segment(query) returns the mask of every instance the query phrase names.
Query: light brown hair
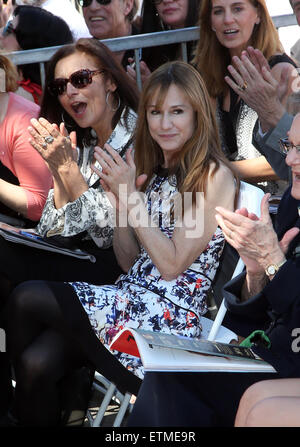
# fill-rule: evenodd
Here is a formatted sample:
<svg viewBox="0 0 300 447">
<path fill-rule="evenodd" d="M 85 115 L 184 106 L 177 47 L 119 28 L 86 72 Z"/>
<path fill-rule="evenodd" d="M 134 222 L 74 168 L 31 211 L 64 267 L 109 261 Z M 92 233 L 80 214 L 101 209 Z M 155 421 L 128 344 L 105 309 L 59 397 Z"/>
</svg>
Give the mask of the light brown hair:
<svg viewBox="0 0 300 447">
<path fill-rule="evenodd" d="M 194 200 L 198 191 L 205 193 L 211 161 L 216 165 L 211 175 L 214 175 L 221 163 L 231 168 L 220 147 L 219 135 L 213 110 L 204 82 L 197 70 L 187 63 L 180 61 L 174 61 L 164 64 L 152 73 L 144 86 L 139 105 L 135 144 L 135 161 L 137 168 L 137 175 L 146 174 L 148 183 L 158 165 L 163 164 L 163 154 L 160 147 L 150 134 L 147 121 L 147 106 L 153 102 L 154 97 L 159 98 L 158 108 L 162 104 L 171 85 L 174 85 L 184 93 L 192 106 L 195 114 L 195 128 L 193 134 L 178 153 L 170 174 L 175 174 L 177 178 L 178 189 L 180 193 L 191 192 Z M 147 183 L 143 189 L 145 190 Z"/>
<path fill-rule="evenodd" d="M 8 58 L 3 55 L 0 54 L 0 68 L 3 68 L 5 72 L 6 84 L 6 91 L 9 92 L 15 92 L 18 88 L 18 84 L 17 82 L 19 77 L 18 72 L 14 64 Z"/>
<path fill-rule="evenodd" d="M 200 28 L 199 40 L 196 47 L 195 56 L 192 62 L 204 79 L 210 95 L 215 97 L 225 92 L 228 86 L 224 80 L 227 71 L 227 67 L 231 62 L 230 52 L 220 44 L 211 26 L 211 22 L 212 0 L 202 0 L 199 15 L 199 20 L 198 24 Z M 260 50 L 268 60 L 275 54 L 282 53 L 284 51 L 279 39 L 278 33 L 275 27 L 266 5 L 265 0 L 247 0 L 257 9 L 260 19 L 260 23 L 254 26 L 254 27 L 249 45 Z"/>
</svg>

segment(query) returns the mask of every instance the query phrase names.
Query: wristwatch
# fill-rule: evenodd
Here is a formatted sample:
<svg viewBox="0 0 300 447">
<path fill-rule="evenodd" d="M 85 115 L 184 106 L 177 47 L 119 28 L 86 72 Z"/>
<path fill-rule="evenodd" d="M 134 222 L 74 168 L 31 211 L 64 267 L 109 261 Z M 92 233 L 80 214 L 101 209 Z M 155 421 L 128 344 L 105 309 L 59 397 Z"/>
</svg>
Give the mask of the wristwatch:
<svg viewBox="0 0 300 447">
<path fill-rule="evenodd" d="M 271 264 L 266 268 L 265 272 L 268 277 L 275 275 L 283 264 L 286 262 L 286 258 L 285 260 L 278 264 Z"/>
</svg>

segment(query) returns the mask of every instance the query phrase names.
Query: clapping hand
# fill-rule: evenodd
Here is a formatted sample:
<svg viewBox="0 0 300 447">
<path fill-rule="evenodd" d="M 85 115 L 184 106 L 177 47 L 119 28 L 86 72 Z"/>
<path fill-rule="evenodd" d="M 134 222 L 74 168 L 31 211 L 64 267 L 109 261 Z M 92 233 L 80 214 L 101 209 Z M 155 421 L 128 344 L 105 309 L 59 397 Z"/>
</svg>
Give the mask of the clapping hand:
<svg viewBox="0 0 300 447">
<path fill-rule="evenodd" d="M 67 168 L 73 161 L 77 162 L 76 137 L 76 133 L 72 131 L 69 135 L 65 127 L 64 123 L 61 123 L 59 129 L 57 125 L 49 123 L 46 119 L 40 118 L 39 120 L 35 119 L 31 119 L 31 126 L 27 129 L 32 137 L 30 140 L 31 145 L 39 152 L 47 164 L 52 174 L 56 174 L 60 168 Z"/>
<path fill-rule="evenodd" d="M 93 166 L 92 168 L 100 178 L 100 182 L 105 192 L 107 193 L 112 205 L 118 209 L 127 207 L 128 198 L 140 189 L 147 177 L 146 175 L 142 175 L 136 178 L 136 169 L 132 154 L 132 149 L 128 149 L 125 155 L 125 161 L 109 144 L 105 144 L 103 149 L 97 146 L 95 148 L 95 158 L 99 163 L 101 165 L 102 171 Z"/>
<path fill-rule="evenodd" d="M 140 63 L 140 69 L 142 85 L 144 83 L 151 74 L 151 72 L 149 68 L 145 62 L 141 60 Z M 136 81 L 136 72 L 134 66 L 134 59 L 132 58 L 128 58 L 129 65 L 127 65 L 126 70 L 128 75 L 135 81 Z"/>
<path fill-rule="evenodd" d="M 248 46 L 247 51 L 243 51 L 241 57 L 234 56 L 232 59 L 232 64 L 227 67 L 232 77 L 226 76 L 225 80 L 230 87 L 240 96 L 247 105 L 257 112 L 260 121 L 264 132 L 275 126 L 285 111 L 284 106 L 287 97 L 290 93 L 289 88 L 292 79 L 298 76 L 297 70 L 290 64 L 286 63 L 280 73 L 279 79 L 276 79 L 269 66 L 268 62 L 259 50 Z"/>
<path fill-rule="evenodd" d="M 248 270 L 252 273 L 262 273 L 271 263 L 278 263 L 282 261 L 290 243 L 299 232 L 299 228 L 292 228 L 286 232 L 281 241 L 279 242 L 272 223 L 269 213 L 268 199 L 271 195 L 267 194 L 263 198 L 261 204 L 261 217 L 259 218 L 254 214 L 248 212 L 245 208 L 232 212 L 220 207 L 216 208 L 217 212 L 216 219 L 219 225 L 222 229 L 226 240 L 237 250 Z"/>
</svg>

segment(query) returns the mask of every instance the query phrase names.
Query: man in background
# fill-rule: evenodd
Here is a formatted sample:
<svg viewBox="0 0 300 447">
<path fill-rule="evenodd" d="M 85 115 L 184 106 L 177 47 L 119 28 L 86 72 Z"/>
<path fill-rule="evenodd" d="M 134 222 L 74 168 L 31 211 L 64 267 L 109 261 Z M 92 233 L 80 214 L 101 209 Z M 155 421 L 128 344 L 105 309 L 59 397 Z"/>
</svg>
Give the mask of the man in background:
<svg viewBox="0 0 300 447">
<path fill-rule="evenodd" d="M 101 40 L 129 36 L 138 34 L 138 30 L 133 23 L 133 21 L 138 10 L 138 0 L 106 0 L 105 2 L 97 0 L 76 0 L 79 6 L 81 6 L 84 18 L 90 33 L 95 38 Z M 128 63 L 128 57 L 132 57 L 133 51 L 129 50 L 116 53 L 119 60 L 125 67 Z"/>
</svg>

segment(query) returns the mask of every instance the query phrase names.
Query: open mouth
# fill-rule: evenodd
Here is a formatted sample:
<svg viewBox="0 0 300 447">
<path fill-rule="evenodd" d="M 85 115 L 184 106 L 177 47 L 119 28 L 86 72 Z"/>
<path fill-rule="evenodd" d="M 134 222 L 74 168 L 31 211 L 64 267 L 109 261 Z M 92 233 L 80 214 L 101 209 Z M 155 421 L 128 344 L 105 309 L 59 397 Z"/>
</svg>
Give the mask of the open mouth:
<svg viewBox="0 0 300 447">
<path fill-rule="evenodd" d="M 92 17 L 89 19 L 91 23 L 92 22 L 102 21 L 106 20 L 104 18 L 100 16 L 95 16 L 97 17 Z"/>
<path fill-rule="evenodd" d="M 238 30 L 230 29 L 229 30 L 225 30 L 224 33 L 226 35 L 233 35 L 238 33 Z"/>
<path fill-rule="evenodd" d="M 72 104 L 71 103 L 71 107 L 73 111 L 76 115 L 81 115 L 85 112 L 87 105 L 86 103 L 82 102 L 76 102 Z"/>
</svg>

